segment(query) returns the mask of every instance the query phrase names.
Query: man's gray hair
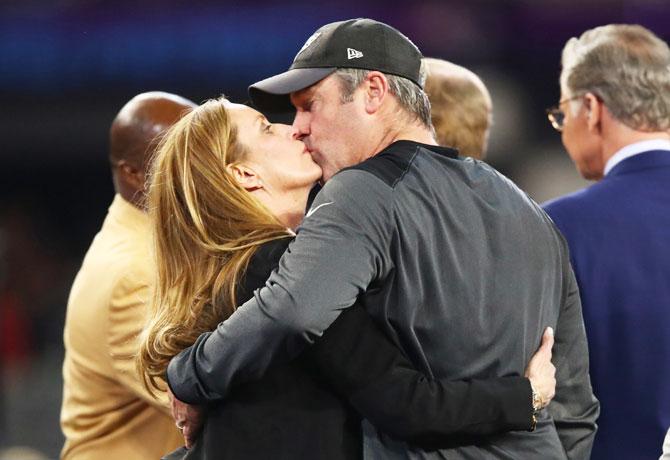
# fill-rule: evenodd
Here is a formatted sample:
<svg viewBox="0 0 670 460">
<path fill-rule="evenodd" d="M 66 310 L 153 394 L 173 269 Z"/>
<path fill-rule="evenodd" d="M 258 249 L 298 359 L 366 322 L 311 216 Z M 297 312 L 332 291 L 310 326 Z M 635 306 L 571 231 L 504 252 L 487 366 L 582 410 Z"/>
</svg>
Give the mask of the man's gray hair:
<svg viewBox="0 0 670 460">
<path fill-rule="evenodd" d="M 670 50 L 667 44 L 646 28 L 638 25 L 607 25 L 588 30 L 579 37 L 570 39 L 563 48 L 562 59 L 561 86 L 565 97 L 572 97 L 591 92 L 601 99 L 614 117 L 631 128 L 641 131 L 667 131 L 670 127 Z"/>
<path fill-rule="evenodd" d="M 400 105 L 411 119 L 418 120 L 427 128 L 432 130 L 430 103 L 426 94 L 420 87 L 410 80 L 403 77 L 388 74 L 384 74 L 387 78 L 390 93 L 394 95 Z M 334 74 L 339 80 L 341 88 L 341 99 L 344 104 L 353 100 L 353 94 L 369 74 L 370 70 L 350 68 L 339 68 Z M 427 72 L 424 64 L 422 62 L 419 76 L 421 85 L 425 83 Z"/>
</svg>

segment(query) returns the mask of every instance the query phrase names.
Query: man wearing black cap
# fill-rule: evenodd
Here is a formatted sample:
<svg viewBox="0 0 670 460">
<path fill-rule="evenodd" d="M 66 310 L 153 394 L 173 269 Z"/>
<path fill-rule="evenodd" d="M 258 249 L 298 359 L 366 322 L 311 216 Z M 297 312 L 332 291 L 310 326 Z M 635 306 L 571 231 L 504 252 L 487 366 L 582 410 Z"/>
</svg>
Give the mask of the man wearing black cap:
<svg viewBox="0 0 670 460">
<path fill-rule="evenodd" d="M 303 45 L 289 71 L 250 86 L 250 94 L 256 105 L 269 111 L 296 106 L 294 129 L 323 169 L 325 186 L 316 198 L 295 239 L 265 287 L 210 334 L 206 334 L 171 362 L 167 375 L 175 396 L 192 404 L 223 397 L 230 385 L 260 376 L 275 360 L 291 358 L 325 331 L 342 310 L 359 299 L 419 369 L 436 378 L 470 379 L 523 374 L 524 365 L 540 342 L 545 325 L 557 330 L 554 352 L 558 383 L 554 402 L 545 410 L 542 394 L 535 394 L 531 403 L 536 411 L 534 432 L 519 432 L 482 439 L 468 439 L 452 449 L 427 453 L 397 442 L 364 421 L 364 453 L 366 458 L 589 458 L 599 406 L 591 391 L 581 306 L 565 242 L 546 215 L 509 181 L 484 163 L 458 158 L 456 151 L 436 146 L 430 119 L 430 105 L 422 88 L 421 53 L 408 38 L 387 25 L 363 18 L 324 25 Z"/>
</svg>

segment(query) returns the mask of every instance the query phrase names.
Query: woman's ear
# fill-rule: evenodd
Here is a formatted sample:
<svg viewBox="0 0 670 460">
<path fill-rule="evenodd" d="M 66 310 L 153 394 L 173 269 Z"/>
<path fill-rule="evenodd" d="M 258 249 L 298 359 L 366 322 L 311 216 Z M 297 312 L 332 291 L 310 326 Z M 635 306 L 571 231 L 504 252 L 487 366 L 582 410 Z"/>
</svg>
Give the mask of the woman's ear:
<svg viewBox="0 0 670 460">
<path fill-rule="evenodd" d="M 239 185 L 249 192 L 263 188 L 263 184 L 260 178 L 253 169 L 241 163 L 233 163 L 226 166 L 226 170 L 229 172 Z"/>
</svg>

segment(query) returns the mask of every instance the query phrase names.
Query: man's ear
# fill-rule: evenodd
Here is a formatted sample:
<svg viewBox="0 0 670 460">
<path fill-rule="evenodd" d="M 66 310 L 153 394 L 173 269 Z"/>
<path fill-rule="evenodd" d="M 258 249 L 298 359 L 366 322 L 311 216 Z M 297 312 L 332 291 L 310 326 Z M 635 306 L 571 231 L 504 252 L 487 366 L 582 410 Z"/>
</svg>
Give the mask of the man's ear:
<svg viewBox="0 0 670 460">
<path fill-rule="evenodd" d="M 378 71 L 370 71 L 367 75 L 364 84 L 364 98 L 366 112 L 370 114 L 377 112 L 381 106 L 389 91 L 388 81 L 385 75 Z"/>
<path fill-rule="evenodd" d="M 601 124 L 604 106 L 599 98 L 592 93 L 586 93 L 585 97 L 584 105 L 586 112 L 588 129 L 592 132 L 599 132 L 601 128 Z"/>
<path fill-rule="evenodd" d="M 233 163 L 226 166 L 226 169 L 232 176 L 239 185 L 249 192 L 263 188 L 263 184 L 260 178 L 253 169 L 241 163 Z"/>
<path fill-rule="evenodd" d="M 143 169 L 135 166 L 131 163 L 126 160 L 119 160 L 116 165 L 120 173 L 123 177 L 123 181 L 131 186 L 134 190 L 144 190 L 145 180 L 145 173 Z"/>
</svg>

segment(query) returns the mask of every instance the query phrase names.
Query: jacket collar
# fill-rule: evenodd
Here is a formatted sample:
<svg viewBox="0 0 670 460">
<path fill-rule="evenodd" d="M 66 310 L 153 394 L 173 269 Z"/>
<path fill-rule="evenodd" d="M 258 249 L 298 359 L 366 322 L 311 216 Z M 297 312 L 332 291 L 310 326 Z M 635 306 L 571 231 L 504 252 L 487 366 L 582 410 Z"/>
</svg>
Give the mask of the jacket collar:
<svg viewBox="0 0 670 460">
<path fill-rule="evenodd" d="M 666 150 L 670 151 L 670 140 L 664 139 L 653 139 L 633 143 L 625 146 L 611 156 L 605 164 L 604 173 L 605 176 L 619 163 L 629 158 L 639 154 L 654 150 Z"/>
<path fill-rule="evenodd" d="M 408 148 L 422 147 L 435 153 L 452 158 L 458 158 L 458 152 L 456 149 L 421 143 L 409 140 L 399 140 L 394 142 L 381 151 L 378 155 L 386 154 L 390 154 L 398 152 L 406 153 Z"/>
<path fill-rule="evenodd" d="M 605 179 L 643 170 L 670 167 L 670 150 L 650 150 L 630 157 L 620 162 L 613 167 L 605 177 Z"/>
<path fill-rule="evenodd" d="M 149 229 L 150 223 L 148 215 L 144 212 L 123 198 L 120 194 L 116 194 L 112 203 L 109 208 L 109 216 L 113 219 L 121 223 L 126 226 L 139 229 L 145 231 Z"/>
</svg>

